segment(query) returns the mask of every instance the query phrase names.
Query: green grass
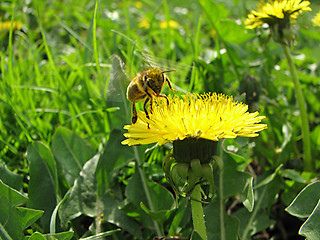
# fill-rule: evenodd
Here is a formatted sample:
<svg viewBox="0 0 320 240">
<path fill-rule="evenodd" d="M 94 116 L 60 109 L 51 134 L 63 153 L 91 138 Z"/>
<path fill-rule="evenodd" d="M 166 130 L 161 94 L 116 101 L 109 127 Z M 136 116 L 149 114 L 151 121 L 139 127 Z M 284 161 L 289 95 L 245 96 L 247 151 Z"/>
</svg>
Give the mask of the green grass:
<svg viewBox="0 0 320 240">
<path fill-rule="evenodd" d="M 10 201 L 0 203 L 10 205 L 17 215 L 15 206 L 26 206 L 31 209 L 41 209 L 45 211 L 41 219 L 36 211 L 31 210 L 34 221 L 19 230 L 24 237 L 36 231 L 46 234 L 54 225 L 56 232 L 73 231 L 75 239 L 118 229 L 123 230 L 107 233 L 110 239 L 151 239 L 156 236 L 175 233 L 188 238 L 192 234 L 191 211 L 182 204 L 175 208 L 171 187 L 166 181 L 162 168 L 162 160 L 170 150 L 170 145 L 164 147 L 142 146 L 131 148 L 120 145 L 124 131 L 122 126 L 131 122 L 131 106 L 125 99 L 125 89 L 131 77 L 150 64 L 177 71 L 168 74 L 179 94 L 187 93 L 217 92 L 234 96 L 235 100 L 246 101 L 251 112 L 257 110 L 264 116 L 269 128 L 261 132 L 259 137 L 248 140 L 225 141 L 225 146 L 235 146 L 238 151 L 233 154 L 226 153 L 230 167 L 223 174 L 225 181 L 236 176 L 243 180 L 243 185 L 230 189 L 225 186 L 225 201 L 229 216 L 225 216 L 227 237 L 241 225 L 240 236 L 266 231 L 272 236 L 284 239 L 285 232 L 290 239 L 296 239 L 302 223 L 284 211 L 301 189 L 318 176 L 320 151 L 319 54 L 320 28 L 312 27 L 311 20 L 319 7 L 316 3 L 312 3 L 313 12 L 306 13 L 298 19 L 296 41 L 291 48 L 306 101 L 310 127 L 314 171 L 307 173 L 303 172 L 301 128 L 297 102 L 284 53 L 279 45 L 270 39 L 265 31 L 245 31 L 243 23 L 249 10 L 256 7 L 256 1 L 155 1 L 144 0 L 138 4 L 134 1 L 69 1 L 9 1 L 0 3 L 1 21 L 19 21 L 23 23 L 22 30 L 0 31 L 0 171 L 0 179 L 6 184 L 22 193 L 14 195 L 22 203 L 17 205 Z M 265 202 L 260 201 L 253 215 L 242 205 L 240 198 L 243 189 L 247 191 L 252 175 L 255 196 L 268 195 Z M 220 227 L 213 213 L 220 215 L 216 195 L 204 210 L 209 217 L 205 220 L 216 227 L 208 228 L 208 239 L 215 239 Z M 36 184 L 53 191 L 50 199 L 45 198 Z M 161 28 L 160 21 L 168 23 L 172 20 L 178 23 L 178 27 Z M 57 225 L 50 224 L 50 216 L 57 205 L 56 211 Z M 255 230 L 243 225 L 247 219 L 258 226 Z M 86 206 L 80 209 L 72 207 L 71 201 Z M 81 192 L 81 183 L 94 189 Z M 143 19 L 149 23 L 148 29 L 139 25 Z M 294 228 L 285 224 L 288 220 L 296 221 Z M 78 189 L 81 193 L 79 199 L 71 193 Z M 167 94 L 173 93 L 165 86 L 163 92 Z M 42 170 L 47 177 L 43 180 L 39 174 Z M 0 217 L 0 227 L 4 226 L 5 219 Z M 120 66 L 118 59 L 126 65 L 125 70 Z M 273 208 L 280 209 L 281 213 L 273 212 Z M 269 216 L 262 214 L 265 209 Z M 6 210 L 0 207 L 0 213 Z"/>
</svg>

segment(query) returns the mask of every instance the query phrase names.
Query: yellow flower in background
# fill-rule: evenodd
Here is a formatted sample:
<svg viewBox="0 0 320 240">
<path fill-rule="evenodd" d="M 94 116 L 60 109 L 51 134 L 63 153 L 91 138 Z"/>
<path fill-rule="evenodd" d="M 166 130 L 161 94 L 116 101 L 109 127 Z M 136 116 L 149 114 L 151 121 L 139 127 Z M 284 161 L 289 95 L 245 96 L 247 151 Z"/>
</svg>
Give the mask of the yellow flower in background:
<svg viewBox="0 0 320 240">
<path fill-rule="evenodd" d="M 134 4 L 135 7 L 138 8 L 142 8 L 143 4 L 141 1 L 135 1 Z"/>
<path fill-rule="evenodd" d="M 261 26 L 262 24 L 267 23 L 271 28 L 271 26 L 280 22 L 285 22 L 285 24 L 289 24 L 293 22 L 297 18 L 299 14 L 305 11 L 311 11 L 311 8 L 309 7 L 310 3 L 309 1 L 297 0 L 279 0 L 271 1 L 271 0 L 267 3 L 261 3 L 258 7 L 257 11 L 252 10 L 245 21 L 246 28 L 253 29 Z"/>
<path fill-rule="evenodd" d="M 9 32 L 11 27 L 11 21 L 3 21 L 5 22 L 0 22 L 0 32 L 6 31 Z M 22 28 L 23 24 L 19 21 L 13 21 L 12 25 L 13 31 L 20 30 Z"/>
<path fill-rule="evenodd" d="M 320 12 L 318 12 L 314 18 L 312 20 L 314 26 L 320 26 Z"/>
<path fill-rule="evenodd" d="M 168 26 L 171 28 L 176 29 L 179 27 L 179 23 L 173 20 L 170 20 L 168 25 L 168 21 L 164 20 L 165 21 L 160 21 L 159 25 L 161 29 L 165 29 L 169 27 Z"/>
<path fill-rule="evenodd" d="M 145 112 L 141 111 L 138 112 L 138 120 L 135 124 L 123 126 L 128 132 L 123 135 L 128 138 L 121 143 L 125 145 L 134 145 L 156 143 L 160 145 L 177 140 L 183 140 L 187 138 L 204 139 L 215 141 L 224 138 L 236 138 L 237 136 L 248 137 L 254 137 L 258 136 L 257 132 L 267 128 L 267 124 L 259 124 L 265 116 L 258 116 L 258 112 L 251 113 L 247 112 L 248 106 L 242 103 L 234 102 L 232 97 L 214 93 L 206 94 L 188 94 L 180 97 L 176 96 L 174 97 L 168 96 L 169 102 L 168 106 L 166 99 L 160 98 L 153 102 L 153 107 L 150 119 L 146 118 Z"/>
<path fill-rule="evenodd" d="M 140 21 L 138 25 L 139 28 L 144 28 L 149 29 L 150 27 L 150 25 L 149 20 L 148 22 L 145 18 L 141 18 L 143 19 L 140 19 Z"/>
</svg>

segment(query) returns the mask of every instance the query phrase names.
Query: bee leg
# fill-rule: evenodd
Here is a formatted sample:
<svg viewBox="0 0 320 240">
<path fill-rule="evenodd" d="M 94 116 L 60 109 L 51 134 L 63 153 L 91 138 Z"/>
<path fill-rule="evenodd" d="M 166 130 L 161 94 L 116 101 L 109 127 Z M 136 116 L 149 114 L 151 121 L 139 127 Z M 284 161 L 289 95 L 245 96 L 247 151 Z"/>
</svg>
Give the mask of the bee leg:
<svg viewBox="0 0 320 240">
<path fill-rule="evenodd" d="M 137 121 L 137 117 L 138 119 L 137 115 L 137 111 L 135 105 L 135 103 L 133 103 L 132 108 L 132 122 L 134 125 Z"/>
<path fill-rule="evenodd" d="M 147 103 L 151 100 L 150 99 L 148 96 L 146 100 L 144 103 L 144 109 L 146 116 L 146 118 L 150 119 L 149 114 L 146 107 Z M 148 129 L 150 129 L 149 124 L 148 122 Z M 150 104 L 151 106 L 151 101 Z"/>
<path fill-rule="evenodd" d="M 171 90 L 175 92 L 177 91 L 174 89 L 173 88 L 171 82 L 167 76 L 166 79 L 165 79 L 168 84 L 168 85 L 170 89 Z"/>
<path fill-rule="evenodd" d="M 169 107 L 169 101 L 166 95 L 160 94 L 159 97 L 162 97 L 166 99 L 167 100 L 167 104 Z"/>
</svg>

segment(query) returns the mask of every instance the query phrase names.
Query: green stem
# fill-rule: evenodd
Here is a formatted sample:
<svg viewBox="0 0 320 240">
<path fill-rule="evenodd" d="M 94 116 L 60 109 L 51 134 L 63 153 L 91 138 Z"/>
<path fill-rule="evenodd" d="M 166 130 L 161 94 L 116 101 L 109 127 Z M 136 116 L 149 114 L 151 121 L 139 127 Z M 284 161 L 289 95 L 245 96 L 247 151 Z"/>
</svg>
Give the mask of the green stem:
<svg viewBox="0 0 320 240">
<path fill-rule="evenodd" d="M 220 232 L 221 240 L 226 240 L 225 221 L 224 217 L 225 211 L 224 197 L 223 178 L 224 165 L 223 158 L 223 151 L 224 151 L 221 147 L 220 157 L 218 161 L 219 171 L 220 169 L 219 176 L 219 203 L 220 207 L 219 208 L 220 212 L 219 217 L 220 215 Z M 223 146 L 223 143 L 222 144 Z"/>
<path fill-rule="evenodd" d="M 207 240 L 207 236 L 205 223 L 204 218 L 204 214 L 201 201 L 201 188 L 199 184 L 197 184 L 193 190 L 191 196 L 191 203 L 192 215 L 194 230 L 196 232 L 200 235 L 203 240 Z"/>
<path fill-rule="evenodd" d="M 299 106 L 300 110 L 301 123 L 303 143 L 304 161 L 304 170 L 307 171 L 312 171 L 313 166 L 311 154 L 310 132 L 309 127 L 308 117 L 307 113 L 306 104 L 303 93 L 301 87 L 296 68 L 288 46 L 284 44 L 282 44 L 283 49 L 287 59 L 291 74 L 291 77 L 294 84 L 294 87 Z"/>
</svg>

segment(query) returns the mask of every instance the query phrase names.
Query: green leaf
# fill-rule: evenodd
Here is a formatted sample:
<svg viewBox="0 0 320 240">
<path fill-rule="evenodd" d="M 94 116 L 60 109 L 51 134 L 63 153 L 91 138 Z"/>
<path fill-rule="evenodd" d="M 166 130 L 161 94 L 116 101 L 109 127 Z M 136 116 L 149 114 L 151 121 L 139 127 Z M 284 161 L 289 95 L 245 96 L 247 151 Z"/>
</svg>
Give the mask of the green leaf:
<svg viewBox="0 0 320 240">
<path fill-rule="evenodd" d="M 259 188 L 270 183 L 276 176 L 278 172 L 282 167 L 282 164 L 278 166 L 278 167 L 272 174 L 268 175 L 267 176 L 266 178 L 262 180 L 254 186 L 254 189 L 258 189 Z"/>
<path fill-rule="evenodd" d="M 312 183 L 305 187 L 297 196 L 293 201 L 285 210 L 292 215 L 297 217 L 304 218 L 309 217 L 309 216 L 314 210 L 320 198 L 320 181 L 319 181 Z"/>
<path fill-rule="evenodd" d="M 269 218 L 269 216 L 265 213 L 264 209 L 260 209 L 254 216 L 254 218 L 250 227 L 250 230 L 248 236 L 250 236 L 271 226 L 275 223 L 275 221 Z M 242 233 L 249 221 L 249 218 L 252 217 L 252 213 L 249 212 L 244 208 L 239 209 L 239 210 L 232 214 L 233 217 L 237 217 L 237 218 L 240 222 L 240 236 Z M 247 238 L 250 239 L 252 238 Z"/>
<path fill-rule="evenodd" d="M 50 222 L 50 218 L 56 204 L 56 194 L 57 178 L 56 174 L 55 163 L 49 150 L 46 146 L 39 142 L 34 142 L 30 144 L 27 150 L 27 158 L 29 162 L 30 174 L 30 179 L 28 192 L 29 200 L 27 206 L 31 208 L 37 209 L 44 210 L 44 213 L 41 219 L 41 223 L 43 228 L 45 232 L 49 231 Z"/>
<path fill-rule="evenodd" d="M 224 155 L 226 156 L 224 160 L 223 178 L 224 196 L 226 198 L 231 196 L 235 196 L 236 194 L 243 193 L 243 192 L 247 185 L 247 181 L 253 177 L 248 173 L 246 172 L 241 172 L 237 170 L 238 164 L 233 161 L 235 160 L 231 159 L 228 155 Z"/>
<path fill-rule="evenodd" d="M 65 232 L 54 234 L 42 234 L 38 232 L 34 232 L 30 237 L 29 240 L 62 240 L 68 240 L 72 239 L 72 238 L 74 234 L 73 232 Z"/>
<path fill-rule="evenodd" d="M 164 221 L 168 219 L 171 212 L 170 210 L 151 211 L 151 210 L 147 208 L 145 204 L 142 201 L 139 206 L 150 216 L 159 223 L 163 224 Z"/>
<path fill-rule="evenodd" d="M 149 190 L 151 201 L 152 201 L 153 209 L 150 208 L 150 204 L 148 201 L 146 194 L 143 190 L 142 185 L 141 175 L 139 174 L 139 170 L 137 170 L 133 177 L 130 180 L 126 188 L 125 193 L 128 199 L 130 199 L 136 206 L 140 206 L 141 202 L 149 208 L 152 212 L 156 211 L 167 210 L 172 210 L 174 203 L 174 198 L 170 192 L 158 184 L 148 181 L 147 186 Z"/>
<path fill-rule="evenodd" d="M 204 210 L 206 227 L 207 229 L 207 235 L 208 239 L 221 239 L 220 232 L 220 208 L 219 203 L 217 200 L 216 202 L 210 203 Z M 226 239 L 237 239 L 237 237 L 239 233 L 239 222 L 237 218 L 228 216 L 225 213 L 224 217 L 226 229 L 225 228 L 226 234 Z"/>
<path fill-rule="evenodd" d="M 186 210 L 185 204 L 185 198 L 181 198 L 179 202 L 179 206 L 176 212 L 175 212 L 173 220 L 172 220 L 168 234 L 170 236 L 175 236 L 173 235 L 177 233 L 177 230 L 180 224 Z"/>
<path fill-rule="evenodd" d="M 72 238 L 74 234 L 73 232 L 60 232 L 62 233 L 50 234 L 46 234 L 42 235 L 44 236 L 46 240 L 50 240 L 54 239 L 61 240 L 68 240 L 72 239 Z"/>
<path fill-rule="evenodd" d="M 41 233 L 37 232 L 34 233 L 30 236 L 29 240 L 46 240 L 46 239 Z"/>
<path fill-rule="evenodd" d="M 308 240 L 319 240 L 320 238 L 320 227 L 319 229 L 320 221 L 320 200 L 319 200 L 316 206 L 311 214 L 306 221 L 302 226 L 299 231 L 299 234 L 304 236 L 307 237 Z"/>
<path fill-rule="evenodd" d="M 24 235 L 23 236 L 23 231 L 22 224 L 20 224 L 20 215 L 18 211 L 15 206 L 11 205 L 10 201 L 6 198 L 0 193 L 0 239 L 11 239 L 15 240 L 18 239 L 23 239 Z"/>
<path fill-rule="evenodd" d="M 295 181 L 296 182 L 302 183 L 306 183 L 307 182 L 296 170 L 292 169 L 286 169 L 282 171 L 281 172 L 282 177 L 287 178 L 288 178 Z"/>
<path fill-rule="evenodd" d="M 95 153 L 94 149 L 83 139 L 75 133 L 63 127 L 59 127 L 55 133 L 52 142 L 52 150 L 54 155 L 56 159 L 62 167 L 65 173 L 67 181 L 72 185 L 77 177 L 83 166 L 88 160 L 92 158 Z"/>
<path fill-rule="evenodd" d="M 81 240 L 99 240 L 107 236 L 109 236 L 117 232 L 121 231 L 121 229 L 114 229 L 116 230 L 111 230 L 106 232 L 100 233 L 93 236 L 88 237 L 84 238 L 79 239 Z"/>
<path fill-rule="evenodd" d="M 191 238 L 189 239 L 194 240 L 203 240 L 203 238 L 195 231 L 193 231 L 191 235 Z"/>
<path fill-rule="evenodd" d="M 22 189 L 22 186 L 23 176 L 16 174 L 7 169 L 7 168 L 5 164 L 6 163 L 0 162 L 0 177 L 3 182 L 9 186 L 19 191 L 23 190 Z"/>
<path fill-rule="evenodd" d="M 252 38 L 255 35 L 251 34 L 245 33 L 244 29 L 240 26 L 234 21 L 230 20 L 223 20 L 219 25 L 219 34 L 224 41 L 233 43 L 238 44 L 240 44 Z"/>
<path fill-rule="evenodd" d="M 18 205 L 25 204 L 28 199 L 15 190 L 6 185 L 0 180 L 0 239 L 14 239 L 12 240 L 20 239 L 24 239 L 23 230 L 32 223 L 38 219 L 41 215 L 39 212 L 31 209 L 17 207 Z"/>
<path fill-rule="evenodd" d="M 133 219 L 129 217 L 119 209 L 119 202 L 107 193 L 102 197 L 101 201 L 101 205 L 103 205 L 103 222 L 108 222 L 116 225 L 127 231 L 139 239 L 143 239 L 141 230 L 139 226 Z"/>
<path fill-rule="evenodd" d="M 206 14 L 208 18 L 212 24 L 218 24 L 221 19 L 225 19 L 228 15 L 228 11 L 226 10 L 225 6 L 221 4 L 217 4 L 210 0 L 198 0 L 198 1 Z"/>
<path fill-rule="evenodd" d="M 19 205 L 26 204 L 28 199 L 23 195 L 14 189 L 5 184 L 0 180 L 0 198 L 3 199 L 3 198 L 10 202 L 10 205 L 15 206 Z"/>
<path fill-rule="evenodd" d="M 34 223 L 42 216 L 44 212 L 40 210 L 38 210 L 27 208 L 21 207 L 17 207 L 18 212 L 19 211 L 21 219 L 20 223 L 23 229 L 25 229 L 30 226 Z"/>
<path fill-rule="evenodd" d="M 96 171 L 96 167 L 98 162 L 98 156 L 96 155 L 90 160 L 86 162 L 84 166 L 70 191 L 70 195 L 61 205 L 59 210 L 62 226 L 66 225 L 67 221 L 71 220 L 83 214 L 92 217 L 96 216 L 97 193 L 96 192 L 96 184 L 94 172 Z"/>
<path fill-rule="evenodd" d="M 246 207 L 249 212 L 252 212 L 254 206 L 254 202 L 253 185 L 253 177 L 249 178 L 251 179 L 247 179 L 247 183 L 245 188 L 243 192 L 240 196 L 240 198 L 244 206 Z"/>
<path fill-rule="evenodd" d="M 127 146 L 122 145 L 121 142 L 124 138 L 122 134 L 122 131 L 118 130 L 113 130 L 110 135 L 109 140 L 105 147 L 104 151 L 99 160 L 96 172 L 97 183 L 97 187 L 99 196 L 102 196 L 106 192 L 109 187 L 111 180 L 112 174 L 116 172 L 120 167 L 124 166 L 127 162 L 131 160 L 133 156 L 132 148 Z"/>
</svg>

